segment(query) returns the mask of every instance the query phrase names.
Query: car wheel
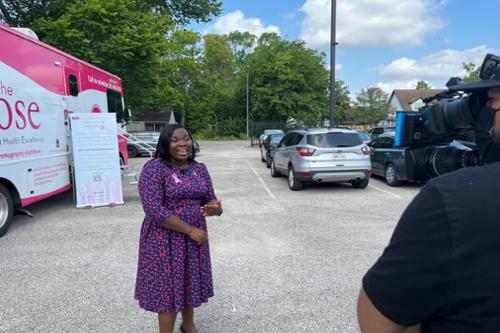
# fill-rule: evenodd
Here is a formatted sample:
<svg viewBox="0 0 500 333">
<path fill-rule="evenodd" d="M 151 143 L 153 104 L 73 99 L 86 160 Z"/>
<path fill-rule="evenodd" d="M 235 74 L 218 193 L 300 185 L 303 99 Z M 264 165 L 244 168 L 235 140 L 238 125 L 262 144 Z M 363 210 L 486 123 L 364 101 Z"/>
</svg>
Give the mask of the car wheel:
<svg viewBox="0 0 500 333">
<path fill-rule="evenodd" d="M 0 184 L 0 237 L 6 234 L 6 233 L 9 228 L 13 218 L 14 212 L 14 206 L 12 196 L 10 192 L 4 185 Z"/>
<path fill-rule="evenodd" d="M 133 158 L 138 156 L 138 152 L 137 148 L 136 148 L 132 146 L 128 146 L 127 148 L 128 152 L 128 156 Z"/>
<path fill-rule="evenodd" d="M 303 187 L 303 182 L 299 181 L 295 176 L 295 173 L 292 166 L 290 166 L 288 172 L 288 182 L 289 188 L 293 191 L 301 190 Z"/>
<path fill-rule="evenodd" d="M 389 163 L 386 167 L 385 172 L 385 177 L 386 183 L 390 186 L 394 187 L 401 186 L 402 182 L 398 179 L 398 176 L 396 170 L 393 165 Z"/>
<path fill-rule="evenodd" d="M 369 178 L 365 178 L 365 179 L 356 180 L 351 182 L 353 188 L 359 189 L 363 189 L 367 187 L 369 183 Z"/>
<path fill-rule="evenodd" d="M 266 162 L 266 161 L 263 156 L 262 154 L 262 150 L 260 154 L 261 154 L 261 162 Z"/>
<path fill-rule="evenodd" d="M 271 160 L 271 164 L 270 166 L 271 172 L 271 176 L 274 177 L 279 177 L 280 175 L 280 173 L 276 170 L 274 160 Z"/>
<path fill-rule="evenodd" d="M 271 167 L 271 158 L 268 154 L 266 160 L 266 167 L 269 168 Z"/>
</svg>

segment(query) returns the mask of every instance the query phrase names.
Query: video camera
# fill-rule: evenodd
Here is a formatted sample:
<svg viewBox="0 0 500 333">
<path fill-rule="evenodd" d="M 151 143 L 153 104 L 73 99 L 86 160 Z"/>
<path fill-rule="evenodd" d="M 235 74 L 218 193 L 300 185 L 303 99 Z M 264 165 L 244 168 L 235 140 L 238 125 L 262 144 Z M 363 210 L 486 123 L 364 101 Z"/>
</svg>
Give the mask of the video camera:
<svg viewBox="0 0 500 333">
<path fill-rule="evenodd" d="M 475 82 L 463 83 L 460 78 L 451 78 L 446 85 L 448 89 L 436 95 L 421 99 L 426 104 L 417 112 L 398 112 L 396 119 L 395 147 L 407 147 L 406 154 L 409 177 L 417 181 L 424 181 L 430 178 L 465 167 L 481 165 L 484 159 L 477 147 L 468 147 L 455 140 L 458 136 L 473 129 L 477 139 L 478 135 L 484 137 L 492 126 L 493 117 L 490 123 L 482 127 L 478 125 L 478 115 L 485 104 L 487 96 L 486 92 L 489 88 L 500 86 L 500 57 L 488 53 L 480 69 L 480 80 Z"/>
</svg>

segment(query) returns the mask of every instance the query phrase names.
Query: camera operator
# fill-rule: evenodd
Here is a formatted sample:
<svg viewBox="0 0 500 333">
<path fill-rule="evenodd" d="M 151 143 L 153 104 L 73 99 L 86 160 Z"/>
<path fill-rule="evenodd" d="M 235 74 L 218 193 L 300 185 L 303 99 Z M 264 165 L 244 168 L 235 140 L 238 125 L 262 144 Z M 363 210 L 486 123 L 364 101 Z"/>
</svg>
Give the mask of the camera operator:
<svg viewBox="0 0 500 333">
<path fill-rule="evenodd" d="M 500 332 L 500 205 L 497 200 L 500 195 L 500 108 L 500 57 L 495 72 L 480 81 L 455 86 L 457 90 L 472 91 L 484 97 L 482 105 L 472 112 L 458 111 L 463 113 L 452 116 L 454 123 L 435 114 L 438 124 L 426 124 L 444 131 L 474 125 L 477 143 L 485 165 L 463 169 L 429 180 L 407 208 L 398 223 L 388 245 L 379 259 L 363 278 L 363 284 L 358 301 L 358 320 L 362 333 L 395 333 L 412 332 L 431 333 L 452 332 L 456 333 L 485 332 Z"/>
</svg>

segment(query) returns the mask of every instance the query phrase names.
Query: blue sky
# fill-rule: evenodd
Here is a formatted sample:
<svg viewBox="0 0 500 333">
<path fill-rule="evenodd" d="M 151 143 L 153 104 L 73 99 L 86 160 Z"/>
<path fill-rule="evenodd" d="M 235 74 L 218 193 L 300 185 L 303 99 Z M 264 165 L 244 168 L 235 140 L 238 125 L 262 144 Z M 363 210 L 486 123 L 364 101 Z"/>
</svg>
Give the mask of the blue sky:
<svg viewBox="0 0 500 333">
<path fill-rule="evenodd" d="M 379 86 L 388 93 L 397 88 L 414 88 L 418 80 L 426 80 L 432 87 L 442 88 L 450 76 L 463 76 L 462 62 L 471 62 L 480 64 L 486 53 L 500 54 L 500 0 L 337 0 L 337 67 L 337 78 L 347 83 L 353 95 L 370 86 Z M 325 52 L 329 61 L 330 15 L 330 0 L 223 0 L 223 13 L 207 24 L 191 26 L 199 32 L 228 33 L 233 30 L 248 31 L 258 35 L 264 32 L 276 32 L 285 39 L 303 39 L 308 47 Z"/>
</svg>

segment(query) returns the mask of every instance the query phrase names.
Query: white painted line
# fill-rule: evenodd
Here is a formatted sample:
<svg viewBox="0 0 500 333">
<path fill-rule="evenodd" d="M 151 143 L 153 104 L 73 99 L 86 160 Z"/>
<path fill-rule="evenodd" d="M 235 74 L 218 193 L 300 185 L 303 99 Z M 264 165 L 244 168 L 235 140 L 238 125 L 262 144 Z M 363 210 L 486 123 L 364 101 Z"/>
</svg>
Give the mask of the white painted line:
<svg viewBox="0 0 500 333">
<path fill-rule="evenodd" d="M 248 159 L 246 160 L 251 169 L 256 176 L 262 184 L 264 188 L 272 199 L 276 200 L 276 198 L 275 196 L 270 190 L 267 186 L 266 184 L 255 169 L 252 165 L 250 161 Z"/>
<path fill-rule="evenodd" d="M 371 184 L 369 184 L 369 187 L 373 188 L 380 191 L 393 196 L 399 198 L 400 198 L 402 197 L 394 193 L 383 189 L 378 187 Z"/>
</svg>

